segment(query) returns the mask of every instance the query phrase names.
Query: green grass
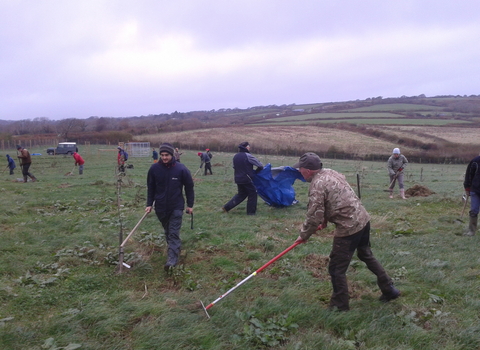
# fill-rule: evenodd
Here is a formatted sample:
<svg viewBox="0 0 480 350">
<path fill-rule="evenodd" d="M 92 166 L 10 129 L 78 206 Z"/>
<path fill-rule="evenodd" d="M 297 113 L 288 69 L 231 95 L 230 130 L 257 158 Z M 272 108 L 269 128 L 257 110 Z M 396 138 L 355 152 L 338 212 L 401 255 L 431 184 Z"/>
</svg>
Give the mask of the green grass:
<svg viewBox="0 0 480 350">
<path fill-rule="evenodd" d="M 280 117 L 274 118 L 269 120 L 281 122 L 286 121 L 301 121 L 310 120 L 308 121 L 317 120 L 345 119 L 360 118 L 383 118 L 395 118 L 399 119 L 402 115 L 391 113 L 358 113 L 342 112 L 337 113 L 316 113 L 299 115 L 291 116 Z"/>
<path fill-rule="evenodd" d="M 423 111 L 421 112 L 430 111 L 437 111 L 435 112 L 442 111 L 443 107 L 424 105 L 420 104 L 400 103 L 393 103 L 389 104 L 379 104 L 370 106 L 351 109 L 348 111 L 361 112 L 390 111 L 395 111 L 399 112 L 408 111 Z"/>
<path fill-rule="evenodd" d="M 27 184 L 11 181 L 21 177 L 19 168 L 14 176 L 0 175 L 1 211 L 0 228 L 0 349 L 53 349 L 80 344 L 82 349 L 254 349 L 276 340 L 275 349 L 473 349 L 480 348 L 480 274 L 477 237 L 460 237 L 467 223 L 460 221 L 463 174 L 466 166 L 442 164 L 408 164 L 405 187 L 421 184 L 435 192 L 432 196 L 390 200 L 385 190 L 389 184 L 385 163 L 323 159 L 324 166 L 343 172 L 356 191 L 356 176 L 360 175 L 362 200 L 372 217 L 372 249 L 404 294 L 397 301 L 387 304 L 378 302 L 379 292 L 372 274 L 355 258 L 347 274 L 352 291 L 351 312 L 333 313 L 327 310 L 331 289 L 326 264 L 331 245 L 331 227 L 295 249 L 227 296 L 209 310 L 211 319 L 207 319 L 198 301 L 210 303 L 294 242 L 305 214 L 308 184 L 297 181 L 295 186 L 299 203 L 282 209 L 268 207 L 260 199 L 258 213 L 255 217 L 245 216 L 245 202 L 226 215 L 220 209 L 236 192 L 230 165 L 232 154 L 216 153 L 214 157 L 213 176 L 196 176 L 195 188 L 194 229 L 190 229 L 190 217 L 184 216 L 182 264 L 169 276 L 162 271 L 166 256 L 162 229 L 155 215 L 148 216 L 125 248 L 126 261 L 133 266 L 119 274 L 114 263 L 118 258 L 119 232 L 125 237 L 143 215 L 145 200 L 145 181 L 150 158 L 130 158 L 135 169 L 129 169 L 118 187 L 115 174 L 116 152 L 100 152 L 93 146 L 79 151 L 86 160 L 84 175 L 65 176 L 73 167 L 73 158 L 60 156 L 34 156 L 31 170 L 40 182 Z M 296 158 L 257 155 L 261 161 L 275 166 L 293 164 Z M 186 151 L 181 160 L 195 173 L 200 163 L 195 151 Z"/>
<path fill-rule="evenodd" d="M 307 119 L 280 121 L 276 118 L 266 121 L 253 123 L 250 125 L 260 125 L 264 126 L 269 125 L 275 126 L 294 125 L 303 125 L 329 123 L 347 123 L 358 124 L 381 125 L 407 125 L 430 126 L 439 126 L 463 124 L 469 124 L 472 122 L 460 120 L 425 119 L 419 119 L 403 118 L 399 119 L 377 118 L 355 118 L 333 119 L 315 119 L 313 120 Z"/>
</svg>

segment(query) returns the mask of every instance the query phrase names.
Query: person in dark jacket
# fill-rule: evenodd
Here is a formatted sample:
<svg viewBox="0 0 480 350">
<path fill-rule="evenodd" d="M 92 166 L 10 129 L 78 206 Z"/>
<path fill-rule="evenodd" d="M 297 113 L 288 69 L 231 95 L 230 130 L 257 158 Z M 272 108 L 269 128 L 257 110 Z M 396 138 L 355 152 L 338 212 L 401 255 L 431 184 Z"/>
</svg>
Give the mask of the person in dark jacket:
<svg viewBox="0 0 480 350">
<path fill-rule="evenodd" d="M 160 161 L 150 166 L 147 177 L 147 200 L 145 212 L 149 213 L 154 210 L 163 227 L 168 247 L 167 254 L 167 260 L 164 268 L 166 272 L 177 265 L 180 253 L 181 247 L 180 231 L 182 223 L 183 210 L 185 209 L 185 199 L 183 195 L 183 189 L 185 192 L 187 206 L 186 213 L 193 215 L 194 195 L 194 183 L 190 172 L 186 166 L 181 163 L 177 162 L 174 156 L 174 149 L 172 145 L 168 143 L 163 143 L 159 148 Z"/>
<path fill-rule="evenodd" d="M 7 165 L 10 170 L 10 175 L 12 175 L 14 174 L 14 170 L 16 167 L 16 165 L 13 159 L 7 154 L 6 156 L 8 164 L 9 165 Z"/>
<path fill-rule="evenodd" d="M 32 161 L 31 160 L 31 156 L 28 150 L 19 145 L 16 146 L 17 150 L 17 156 L 19 159 L 24 181 L 24 183 L 26 183 L 28 178 L 26 177 L 30 177 L 33 182 L 37 181 L 36 177 L 32 174 L 29 171 Z"/>
<path fill-rule="evenodd" d="M 210 173 L 210 175 L 213 175 L 211 167 L 211 160 L 209 156 L 206 152 L 202 153 L 203 152 L 198 152 L 197 154 L 200 158 L 201 162 L 200 167 L 201 169 L 204 163 L 205 165 L 205 169 L 204 174 L 206 177 L 207 173 L 207 169 Z"/>
<path fill-rule="evenodd" d="M 159 156 L 157 150 L 156 152 L 155 148 L 152 148 L 152 153 L 153 163 L 157 163 L 158 161 Z"/>
<path fill-rule="evenodd" d="M 248 142 L 243 142 L 238 146 L 239 150 L 233 159 L 234 177 L 235 182 L 237 185 L 238 191 L 236 195 L 226 204 L 222 208 L 223 212 L 228 212 L 242 202 L 248 197 L 247 204 L 247 215 L 255 215 L 257 207 L 257 193 L 255 185 L 253 183 L 253 179 L 256 173 L 262 170 L 264 166 L 261 162 L 250 153 L 250 146 Z M 256 170 L 252 169 L 255 165 Z"/>
<path fill-rule="evenodd" d="M 463 234 L 466 236 L 474 236 L 476 233 L 478 220 L 478 216 L 480 208 L 480 155 L 470 161 L 467 167 L 465 175 L 464 184 L 464 188 L 467 196 L 466 200 L 468 200 L 468 196 L 470 196 L 471 200 L 469 215 L 469 222 L 468 231 Z"/>
</svg>

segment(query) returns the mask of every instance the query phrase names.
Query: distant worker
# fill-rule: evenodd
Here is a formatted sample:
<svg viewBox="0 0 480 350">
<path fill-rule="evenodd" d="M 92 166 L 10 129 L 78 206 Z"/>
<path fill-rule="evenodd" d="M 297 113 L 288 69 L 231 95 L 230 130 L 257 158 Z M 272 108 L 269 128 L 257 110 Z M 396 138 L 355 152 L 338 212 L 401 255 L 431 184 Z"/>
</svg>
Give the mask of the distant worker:
<svg viewBox="0 0 480 350">
<path fill-rule="evenodd" d="M 83 174 L 84 166 L 84 160 L 77 151 L 72 154 L 72 155 L 75 161 L 75 166 L 79 165 L 79 175 L 81 175 Z"/>
<path fill-rule="evenodd" d="M 469 195 L 471 200 L 470 206 L 469 217 L 469 222 L 468 231 L 463 234 L 466 236 L 474 236 L 476 233 L 478 221 L 478 216 L 480 208 L 480 155 L 471 160 L 468 165 L 466 170 L 464 182 L 464 188 L 467 196 L 466 200 L 468 200 Z"/>
<path fill-rule="evenodd" d="M 125 162 L 128 158 L 127 154 L 123 148 L 119 146 L 117 147 L 118 151 L 117 158 L 118 167 L 118 171 L 121 172 L 125 172 Z"/>
<path fill-rule="evenodd" d="M 212 160 L 213 156 L 213 155 L 208 147 L 206 150 L 207 155 L 209 156 L 210 160 Z"/>
<path fill-rule="evenodd" d="M 200 167 L 201 168 L 202 168 L 204 163 L 205 165 L 204 176 L 208 176 L 207 171 L 209 171 L 210 175 L 213 175 L 211 167 L 211 163 L 210 158 L 206 152 L 203 153 L 199 151 L 197 155 L 200 157 L 201 162 Z"/>
<path fill-rule="evenodd" d="M 222 208 L 223 212 L 228 212 L 242 202 L 248 197 L 247 204 L 247 215 L 255 215 L 257 208 L 257 191 L 255 186 L 253 183 L 253 179 L 257 173 L 263 169 L 263 164 L 255 157 L 250 152 L 250 146 L 248 142 L 242 142 L 238 147 L 239 151 L 233 158 L 234 178 L 238 191 L 236 195 L 227 203 Z M 256 170 L 252 169 L 255 165 Z"/>
<path fill-rule="evenodd" d="M 174 152 L 174 156 L 177 162 L 180 162 L 180 157 L 183 153 L 184 152 L 180 153 L 178 148 L 175 148 Z"/>
<path fill-rule="evenodd" d="M 389 158 L 387 162 L 387 167 L 389 175 L 390 180 L 389 193 L 390 193 L 389 197 L 393 199 L 393 190 L 395 186 L 396 181 L 398 180 L 401 198 L 406 199 L 405 195 L 404 184 L 404 170 L 408 162 L 406 157 L 402 154 L 400 152 L 399 148 L 394 148 L 392 154 Z"/>
<path fill-rule="evenodd" d="M 194 195 L 194 183 L 190 172 L 186 166 L 176 161 L 174 155 L 174 149 L 172 145 L 168 143 L 164 143 L 160 147 L 159 151 L 160 155 L 160 160 L 157 164 L 152 164 L 148 172 L 147 179 L 147 200 L 145 212 L 149 213 L 154 210 L 163 227 L 167 244 L 167 260 L 164 266 L 165 271 L 170 272 L 170 270 L 178 264 L 181 248 L 180 230 L 182 225 L 182 218 L 185 207 L 185 199 L 183 195 L 183 190 L 186 198 L 186 213 L 193 215 Z"/>
<path fill-rule="evenodd" d="M 29 171 L 32 161 L 31 160 L 31 156 L 28 150 L 19 145 L 16 146 L 17 150 L 17 155 L 19 159 L 22 170 L 23 178 L 25 184 L 28 180 L 29 176 L 33 182 L 37 181 L 36 177 L 32 174 Z"/>
<path fill-rule="evenodd" d="M 8 167 L 10 171 L 10 175 L 14 175 L 14 170 L 16 167 L 15 161 L 7 154 L 6 156 L 8 164 L 7 167 Z"/>
<path fill-rule="evenodd" d="M 334 234 L 328 269 L 331 279 L 333 290 L 330 301 L 329 308 L 334 311 L 349 311 L 349 293 L 346 273 L 350 265 L 353 256 L 356 250 L 358 257 L 377 278 L 377 284 L 381 291 L 380 301 L 388 302 L 399 297 L 401 293 L 398 289 L 394 287 L 393 282 L 381 264 L 376 260 L 370 247 L 370 216 L 349 184 L 346 180 L 344 175 L 334 170 L 325 168 L 317 154 L 309 152 L 301 156 L 299 160 L 293 167 L 298 169 L 306 181 L 310 183 L 308 194 L 308 205 L 305 219 L 296 242 L 305 242 L 318 230 L 324 229 L 329 221 L 335 225 Z"/>
<path fill-rule="evenodd" d="M 157 163 L 158 161 L 159 156 L 157 150 L 156 152 L 155 148 L 152 148 L 152 153 L 153 163 Z"/>
</svg>

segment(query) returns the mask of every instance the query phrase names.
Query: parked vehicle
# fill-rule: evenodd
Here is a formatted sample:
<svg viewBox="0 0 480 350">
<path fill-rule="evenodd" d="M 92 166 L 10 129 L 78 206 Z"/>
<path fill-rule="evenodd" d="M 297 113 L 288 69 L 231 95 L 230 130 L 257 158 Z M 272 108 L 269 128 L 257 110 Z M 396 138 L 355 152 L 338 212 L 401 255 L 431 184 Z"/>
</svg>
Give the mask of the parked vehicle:
<svg viewBox="0 0 480 350">
<path fill-rule="evenodd" d="M 75 152 L 78 152 L 78 148 L 76 142 L 60 142 L 57 146 L 56 148 L 48 148 L 46 152 L 47 152 L 48 155 L 54 155 L 58 154 L 71 155 Z"/>
</svg>

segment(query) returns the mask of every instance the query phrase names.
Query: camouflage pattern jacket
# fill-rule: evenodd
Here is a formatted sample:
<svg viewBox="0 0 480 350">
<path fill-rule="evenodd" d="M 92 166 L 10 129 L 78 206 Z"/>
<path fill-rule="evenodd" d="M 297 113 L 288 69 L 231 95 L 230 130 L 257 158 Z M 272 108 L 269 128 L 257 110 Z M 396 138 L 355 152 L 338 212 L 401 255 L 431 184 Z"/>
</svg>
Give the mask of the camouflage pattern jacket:
<svg viewBox="0 0 480 350">
<path fill-rule="evenodd" d="M 327 221 L 335 224 L 335 228 L 334 235 L 341 237 L 349 236 L 361 230 L 370 221 L 370 216 L 355 193 L 346 180 L 344 175 L 331 169 L 321 169 L 312 179 L 309 189 L 309 202 L 306 217 L 301 230 L 300 235 L 303 240 L 308 240 L 309 237 L 316 232 L 319 225 Z"/>
</svg>

